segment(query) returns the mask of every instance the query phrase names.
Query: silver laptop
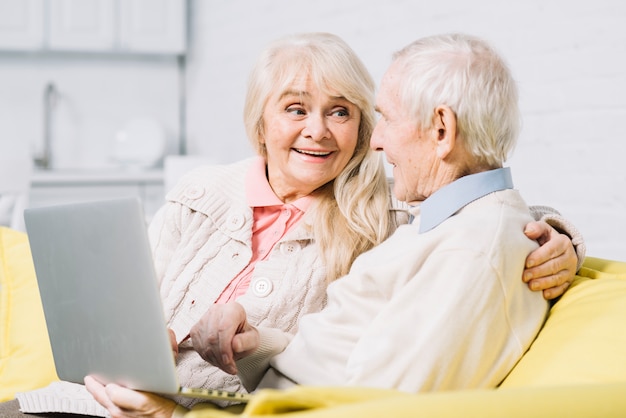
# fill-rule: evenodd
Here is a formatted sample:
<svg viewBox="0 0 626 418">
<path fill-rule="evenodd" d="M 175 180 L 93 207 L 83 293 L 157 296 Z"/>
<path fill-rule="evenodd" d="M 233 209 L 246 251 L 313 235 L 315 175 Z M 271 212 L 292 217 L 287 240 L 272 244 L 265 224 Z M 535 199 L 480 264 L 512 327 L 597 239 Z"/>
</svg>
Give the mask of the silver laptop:
<svg viewBox="0 0 626 418">
<path fill-rule="evenodd" d="M 180 387 L 177 378 L 174 358 L 165 321 L 141 201 L 136 198 L 130 198 L 27 209 L 24 216 L 58 378 L 67 381 L 81 383 L 86 375 L 94 375 L 103 383 L 114 382 L 130 388 L 150 392 L 243 402 L 249 400 L 249 395 L 216 390 Z"/>
</svg>

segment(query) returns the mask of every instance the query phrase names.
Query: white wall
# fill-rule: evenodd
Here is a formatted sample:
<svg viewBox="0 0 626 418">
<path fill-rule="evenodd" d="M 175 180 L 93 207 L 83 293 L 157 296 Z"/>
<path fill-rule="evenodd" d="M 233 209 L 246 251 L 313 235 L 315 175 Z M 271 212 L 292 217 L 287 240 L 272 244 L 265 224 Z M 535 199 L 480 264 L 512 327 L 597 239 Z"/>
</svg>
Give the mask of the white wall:
<svg viewBox="0 0 626 418">
<path fill-rule="evenodd" d="M 626 151 L 622 122 L 626 120 L 626 3 L 619 0 L 570 1 L 564 0 L 527 0 L 523 2 L 444 0 L 434 3 L 403 0 L 367 1 L 359 0 L 298 2 L 281 0 L 190 0 L 190 48 L 186 78 L 186 135 L 188 152 L 207 156 L 218 162 L 230 162 L 252 154 L 242 126 L 242 109 L 247 75 L 260 50 L 271 40 L 284 34 L 305 31 L 331 31 L 343 37 L 359 54 L 378 82 L 389 63 L 391 53 L 418 37 L 449 31 L 461 31 L 479 35 L 491 41 L 509 62 L 520 87 L 525 124 L 520 143 L 509 164 L 514 168 L 515 183 L 530 204 L 546 204 L 558 209 L 581 229 L 587 241 L 590 255 L 626 260 L 626 167 L 623 162 Z M 175 58 L 122 57 L 75 54 L 18 54 L 0 53 L 0 141 L 18 141 L 36 149 L 41 143 L 43 127 L 42 95 L 46 82 L 53 81 L 61 94 L 55 117 L 55 166 L 62 168 L 116 167 L 110 158 L 115 133 L 131 118 L 150 115 L 162 123 L 169 138 L 169 152 L 175 152 L 180 131 L 178 70 Z"/>
<path fill-rule="evenodd" d="M 376 80 L 380 80 L 393 52 L 416 38 L 441 32 L 460 31 L 484 37 L 493 43 L 508 61 L 520 86 L 521 102 L 525 123 L 520 142 L 510 164 L 513 168 L 515 182 L 530 204 L 545 204 L 557 208 L 581 229 L 588 245 L 588 255 L 626 260 L 626 138 L 622 128 L 626 117 L 626 3 L 619 0 L 574 1 L 570 0 L 527 0 L 523 2 L 444 0 L 435 3 L 404 0 L 367 1 L 359 0 L 300 2 L 280 0 L 191 0 L 191 46 L 187 75 L 187 140 L 189 152 L 209 156 L 218 162 L 230 162 L 252 154 L 241 121 L 246 78 L 257 55 L 267 42 L 283 34 L 305 31 L 330 31 L 342 36 L 360 55 Z"/>
<path fill-rule="evenodd" d="M 0 141 L 20 142 L 36 155 L 43 149 L 44 112 L 43 97 L 46 84 L 52 82 L 56 87 L 58 94 L 53 116 L 52 140 L 53 168 L 65 169 L 117 167 L 116 162 L 112 160 L 116 133 L 133 119 L 149 117 L 159 121 L 166 133 L 168 150 L 177 150 L 179 133 L 179 77 L 177 61 L 171 57 L 123 56 L 71 53 L 52 53 L 46 54 L 2 52 L 0 59 Z"/>
</svg>

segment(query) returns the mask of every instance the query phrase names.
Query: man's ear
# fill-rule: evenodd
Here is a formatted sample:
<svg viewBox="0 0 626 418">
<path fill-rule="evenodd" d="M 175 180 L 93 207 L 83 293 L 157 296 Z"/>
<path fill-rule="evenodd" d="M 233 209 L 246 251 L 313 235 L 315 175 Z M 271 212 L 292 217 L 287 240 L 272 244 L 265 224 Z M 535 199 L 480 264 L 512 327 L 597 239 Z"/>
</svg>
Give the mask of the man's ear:
<svg viewBox="0 0 626 418">
<path fill-rule="evenodd" d="M 456 145 L 456 115 L 449 106 L 441 105 L 435 109 L 433 128 L 435 130 L 437 141 L 437 155 L 440 159 L 444 159 L 449 155 Z"/>
</svg>

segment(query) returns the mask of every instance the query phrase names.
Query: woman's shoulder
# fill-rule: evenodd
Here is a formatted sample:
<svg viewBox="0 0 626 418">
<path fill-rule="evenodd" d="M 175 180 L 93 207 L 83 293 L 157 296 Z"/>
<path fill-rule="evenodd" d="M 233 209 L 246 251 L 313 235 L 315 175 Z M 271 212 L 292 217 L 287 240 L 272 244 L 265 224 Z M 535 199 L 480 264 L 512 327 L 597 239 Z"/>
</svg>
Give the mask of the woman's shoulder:
<svg viewBox="0 0 626 418">
<path fill-rule="evenodd" d="M 236 199 L 241 198 L 245 195 L 245 176 L 254 159 L 250 158 L 233 163 L 227 164 L 217 164 L 203 165 L 195 168 L 186 173 L 181 177 L 173 188 L 167 193 L 166 198 L 169 201 L 176 201 L 182 203 L 186 203 L 206 199 L 210 197 L 214 199 L 220 197 Z"/>
<path fill-rule="evenodd" d="M 254 160 L 254 158 L 249 158 L 232 163 L 226 164 L 208 164 L 199 166 L 192 169 L 183 175 L 179 181 L 179 183 L 183 182 L 200 182 L 209 185 L 213 185 L 223 178 L 228 178 L 239 175 L 243 176 L 247 171 Z"/>
</svg>

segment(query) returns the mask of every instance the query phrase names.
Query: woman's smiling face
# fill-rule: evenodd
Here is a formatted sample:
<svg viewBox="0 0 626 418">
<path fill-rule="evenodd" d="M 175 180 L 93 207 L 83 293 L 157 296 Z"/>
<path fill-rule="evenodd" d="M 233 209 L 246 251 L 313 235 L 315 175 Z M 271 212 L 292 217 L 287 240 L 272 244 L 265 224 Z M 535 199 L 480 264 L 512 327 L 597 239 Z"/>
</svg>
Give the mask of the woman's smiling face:
<svg viewBox="0 0 626 418">
<path fill-rule="evenodd" d="M 283 202 L 287 203 L 309 194 L 320 187 L 336 178 L 346 166 L 353 155 L 357 145 L 361 114 L 360 109 L 343 97 L 329 95 L 317 87 L 308 76 L 297 78 L 282 91 L 277 91 L 269 97 L 263 115 L 263 133 L 260 141 L 265 145 L 267 153 L 268 179 L 273 191 Z"/>
</svg>

